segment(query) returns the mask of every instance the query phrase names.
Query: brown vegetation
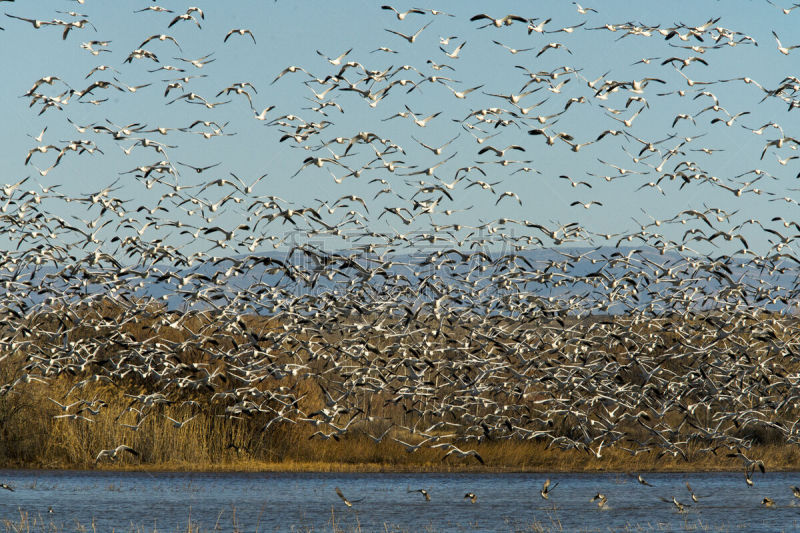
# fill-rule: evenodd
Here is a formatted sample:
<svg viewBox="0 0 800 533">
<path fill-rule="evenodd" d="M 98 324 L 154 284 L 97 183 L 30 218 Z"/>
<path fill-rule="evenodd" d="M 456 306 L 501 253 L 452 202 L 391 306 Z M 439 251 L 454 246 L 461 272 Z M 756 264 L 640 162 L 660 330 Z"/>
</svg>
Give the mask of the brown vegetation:
<svg viewBox="0 0 800 533">
<path fill-rule="evenodd" d="M 417 391 L 405 394 L 402 385 L 362 387 L 347 400 L 348 405 L 327 419 L 323 413 L 336 389 L 358 378 L 368 381 L 356 368 L 391 364 L 385 350 L 398 348 L 378 333 L 367 333 L 362 341 L 369 347 L 362 356 L 346 351 L 348 320 L 316 341 L 321 352 L 300 356 L 310 335 L 279 336 L 286 329 L 280 320 L 252 316 L 227 319 L 208 313 L 171 314 L 155 306 L 131 320 L 124 307 L 97 301 L 76 311 L 40 316 L 18 325 L 26 341 L 13 352 L 1 355 L 0 382 L 8 384 L 0 392 L 0 464 L 4 467 L 271 470 L 405 470 L 614 471 L 742 469 L 741 462 L 726 455 L 734 446 L 710 448 L 709 441 L 690 433 L 683 410 L 664 411 L 662 423 L 686 428 L 675 437 L 690 438 L 682 450 L 687 457 L 654 446 L 635 449 L 624 440 L 613 446 L 562 446 L 553 437 L 574 436 L 578 423 L 571 415 L 549 415 L 541 427 L 549 436 L 524 438 L 468 423 L 493 414 L 492 402 L 526 410 L 526 417 L 545 416 L 539 405 L 553 394 L 544 379 L 520 391 L 497 388 L 494 394 L 437 416 L 426 405 L 434 403 Z M 769 424 L 740 426 L 739 434 L 751 444 L 749 454 L 761 458 L 770 470 L 796 468 L 799 458 L 796 446 L 783 442 Z M 619 318 L 560 323 L 585 333 L 604 320 L 652 341 L 655 353 L 668 353 L 680 344 L 678 338 L 656 321 L 634 325 Z M 241 372 L 225 354 L 245 352 L 272 342 L 272 349 L 263 351 L 272 371 L 243 386 Z M 458 361 L 450 339 L 468 336 L 468 323 L 453 321 L 447 334 L 437 339 L 431 319 L 431 332 L 415 331 L 403 340 L 411 347 L 423 341 L 442 345 L 440 358 Z M 619 358 L 619 382 L 636 385 L 640 372 L 622 341 L 602 356 Z M 663 370 L 686 374 L 701 364 L 701 357 L 686 354 L 663 359 Z M 470 457 L 444 456 L 447 449 L 430 447 L 441 439 L 477 451 L 485 465 Z M 629 441 L 646 441 L 649 433 L 633 417 L 619 423 Z M 433 398 L 450 398 L 461 389 L 440 374 L 430 394 Z M 125 454 L 116 461 L 96 461 L 98 452 L 124 444 L 133 448 L 139 456 Z M 497 318 L 497 330 L 552 328 L 551 322 L 519 323 Z M 436 429 L 424 434 L 428 444 L 411 453 L 399 441 L 415 445 L 424 440 L 417 432 L 445 419 L 455 430 Z M 540 365 L 568 363 L 569 341 L 562 350 L 539 354 Z M 715 412 L 699 408 L 690 423 L 712 418 Z M 396 365 L 400 384 L 415 370 Z M 467 366 L 459 378 L 468 383 L 472 372 Z M 772 371 L 785 374 L 797 370 L 788 365 Z M 119 328 L 97 325 L 111 322 L 125 325 Z M 156 356 L 135 358 L 149 349 Z M 84 354 L 70 361 L 69 351 Z M 291 370 L 299 362 L 303 372 Z"/>
</svg>

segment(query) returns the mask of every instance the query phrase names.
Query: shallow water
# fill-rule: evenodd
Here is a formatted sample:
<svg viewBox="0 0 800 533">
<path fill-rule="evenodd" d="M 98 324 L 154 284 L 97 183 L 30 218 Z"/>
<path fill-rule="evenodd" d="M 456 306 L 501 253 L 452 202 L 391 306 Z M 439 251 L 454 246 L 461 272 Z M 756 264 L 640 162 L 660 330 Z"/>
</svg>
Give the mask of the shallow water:
<svg viewBox="0 0 800 533">
<path fill-rule="evenodd" d="M 757 473 L 754 488 L 747 487 L 743 473 L 648 474 L 643 477 L 654 487 L 641 486 L 633 475 L 620 474 L 456 474 L 168 473 L 129 473 L 82 471 L 0 471 L 0 480 L 16 488 L 14 492 L 0 491 L 0 520 L 19 523 L 21 511 L 46 523 L 47 530 L 68 531 L 90 530 L 104 531 L 185 531 L 190 520 L 200 531 L 331 531 L 334 525 L 348 531 L 360 527 L 362 531 L 530 531 L 539 526 L 546 530 L 583 531 L 682 531 L 691 530 L 760 531 L 800 531 L 800 501 L 793 496 L 789 487 L 800 484 L 800 473 Z M 556 484 L 548 501 L 540 498 L 539 489 L 548 477 Z M 607 507 L 602 510 L 589 500 L 599 491 L 608 497 Z M 348 509 L 334 492 L 338 486 L 350 500 L 364 499 Z M 693 504 L 680 514 L 670 502 L 673 496 L 680 502 Z M 408 489 L 427 488 L 432 501 L 426 502 L 420 493 L 408 493 Z M 700 500 L 692 503 L 684 481 L 689 481 Z M 463 499 L 466 492 L 474 492 L 479 498 L 474 505 Z M 767 495 L 775 501 L 775 506 L 767 509 L 759 503 Z M 7 522 L 0 531 L 10 529 Z"/>
</svg>

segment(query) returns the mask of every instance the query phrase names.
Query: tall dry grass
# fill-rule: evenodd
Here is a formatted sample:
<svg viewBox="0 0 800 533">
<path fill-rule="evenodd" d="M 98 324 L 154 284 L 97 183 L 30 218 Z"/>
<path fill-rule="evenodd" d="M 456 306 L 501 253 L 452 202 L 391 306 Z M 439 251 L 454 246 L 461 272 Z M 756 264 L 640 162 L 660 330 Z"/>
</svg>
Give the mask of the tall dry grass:
<svg viewBox="0 0 800 533">
<path fill-rule="evenodd" d="M 52 418 L 64 412 L 48 398 L 62 398 L 75 382 L 64 376 L 47 385 L 33 383 L 19 392 L 0 396 L 0 464 L 6 467 L 83 468 L 134 468 L 212 470 L 360 470 L 379 471 L 388 470 L 441 471 L 464 470 L 553 471 L 633 471 L 736 470 L 742 467 L 738 460 L 727 457 L 724 449 L 717 454 L 689 452 L 689 461 L 657 450 L 634 455 L 617 447 L 603 450 L 600 459 L 580 450 L 564 450 L 540 440 L 471 441 L 467 445 L 483 457 L 486 467 L 472 459 L 442 458 L 442 451 L 424 447 L 411 453 L 389 436 L 412 443 L 422 440 L 406 430 L 394 429 L 378 444 L 364 433 L 380 434 L 388 422 L 363 424 L 336 439 L 309 439 L 315 427 L 278 421 L 265 430 L 266 417 L 228 417 L 222 407 L 211 405 L 201 410 L 191 406 L 175 404 L 154 406 L 135 431 L 120 424 L 136 425 L 135 413 L 125 410 L 133 403 L 119 387 L 104 384 L 86 386 L 81 395 L 85 399 L 102 398 L 106 404 L 96 415 L 83 412 L 91 421 Z M 770 469 L 794 469 L 800 462 L 800 450 L 791 445 L 755 445 L 749 454 L 763 459 Z M 124 455 L 118 462 L 101 461 L 95 465 L 95 457 L 100 450 L 113 448 L 120 444 L 131 446 L 139 453 L 138 457 Z M 180 421 L 196 416 L 181 428 L 176 428 L 167 417 Z"/>
<path fill-rule="evenodd" d="M 655 449 L 634 454 L 617 446 L 603 449 L 599 458 L 581 449 L 562 449 L 545 439 L 504 438 L 457 429 L 454 440 L 480 453 L 485 467 L 472 458 L 442 458 L 445 451 L 423 447 L 412 453 L 391 437 L 413 444 L 423 439 L 415 432 L 443 419 L 467 424 L 492 412 L 492 408 L 475 403 L 445 415 L 420 410 L 420 399 L 414 394 L 391 394 L 383 390 L 360 388 L 349 401 L 361 411 L 346 433 L 325 439 L 313 435 L 320 425 L 272 420 L 282 405 L 267 401 L 268 413 L 255 410 L 230 411 L 231 403 L 216 395 L 232 388 L 235 378 L 221 355 L 247 344 L 248 338 L 211 313 L 169 313 L 157 306 L 136 309 L 133 318 L 127 308 L 104 300 L 38 316 L 21 325 L 27 329 L 26 343 L 12 353 L 4 353 L 0 370 L 0 383 L 18 383 L 16 387 L 0 392 L 0 467 L 212 469 L 363 470 L 445 470 L 478 469 L 560 471 L 573 470 L 646 470 L 739 469 L 742 464 L 726 456 L 726 449 L 709 453 L 701 440 L 687 447 L 687 460 Z M 158 345 L 160 350 L 174 345 L 173 362 L 210 372 L 220 369 L 221 379 L 207 386 L 185 386 L 131 372 L 128 377 L 111 382 L 86 380 L 122 363 L 118 351 L 148 349 Z M 335 358 L 340 379 L 356 379 L 344 370 L 368 363 L 394 364 L 388 339 L 365 331 L 362 342 L 372 347 L 362 356 L 339 350 L 350 341 L 345 318 L 337 331 L 330 331 L 319 343 L 325 356 L 309 360 L 310 377 L 328 372 Z M 673 354 L 680 339 L 657 321 L 624 323 L 624 316 L 612 320 L 652 341 L 651 352 L 665 354 L 663 368 L 681 374 L 701 363 L 698 356 Z M 318 379 L 288 374 L 266 377 L 253 386 L 252 399 L 268 391 L 291 390 L 299 412 L 313 413 L 327 407 Z M 800 454 L 765 427 L 741 429 L 754 443 L 753 455 L 762 458 L 770 469 L 795 468 Z M 453 322 L 447 336 L 436 334 L 440 321 L 419 317 L 419 323 L 431 329 L 414 331 L 405 339 L 406 344 L 441 343 L 440 357 L 456 362 L 461 353 L 446 340 L 468 335 L 469 324 Z M 505 405 L 517 405 L 534 413 L 537 401 L 550 395 L 544 383 L 534 388 L 536 373 L 532 370 L 526 391 L 499 389 L 490 400 Z M 95 351 L 93 362 L 80 372 L 74 368 L 50 375 L 42 368 L 53 354 L 90 345 Z M 309 336 L 295 331 L 273 344 L 271 362 L 289 364 L 301 359 Z M 472 377 L 466 369 L 461 376 L 438 376 L 432 386 L 441 402 L 453 397 Z M 245 316 L 235 318 L 250 332 L 263 336 L 285 329 L 281 319 Z M 53 400 L 63 403 L 83 400 L 92 407 L 79 413 L 91 420 L 56 418 L 65 413 Z M 132 447 L 139 456 L 124 454 L 115 462 L 95 460 L 99 452 L 122 444 Z M 554 434 L 574 437 L 575 421 L 566 416 L 545 426 Z M 167 394 L 171 401 L 143 407 L 135 395 Z M 646 430 L 632 422 L 619 426 L 629 438 L 645 440 Z M 608 354 L 626 365 L 632 360 L 627 347 L 621 344 L 610 348 Z M 524 354 L 525 358 L 539 357 L 543 363 L 558 363 L 564 352 Z M 641 378 L 630 364 L 618 379 L 635 385 Z M 498 319 L 498 327 L 536 328 L 538 324 Z M 681 422 L 681 412 L 665 413 L 663 422 L 678 426 Z M 335 423 L 341 426 L 354 416 L 352 412 L 335 416 Z M 798 364 L 787 362 L 783 373 L 796 373 Z M 212 344 L 191 340 L 205 336 L 214 339 Z M 379 444 L 370 437 L 388 431 Z M 776 335 L 785 335 L 788 328 L 775 327 Z M 189 420 L 180 428 L 169 420 Z M 92 325 L 118 323 L 120 328 Z M 702 326 L 701 318 L 686 327 Z M 70 330 L 68 340 L 59 332 Z M 48 376 L 43 383 L 35 376 Z M 462 380 L 457 386 L 447 380 Z"/>
</svg>

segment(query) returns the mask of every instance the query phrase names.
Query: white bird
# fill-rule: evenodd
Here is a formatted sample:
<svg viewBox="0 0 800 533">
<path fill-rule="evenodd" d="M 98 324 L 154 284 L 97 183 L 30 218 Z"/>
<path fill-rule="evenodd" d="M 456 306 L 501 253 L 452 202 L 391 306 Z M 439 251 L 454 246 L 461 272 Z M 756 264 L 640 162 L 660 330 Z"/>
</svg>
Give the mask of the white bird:
<svg viewBox="0 0 800 533">
<path fill-rule="evenodd" d="M 316 50 L 316 53 L 327 60 L 331 65 L 337 66 L 341 65 L 342 61 L 352 50 L 352 47 L 346 51 L 335 58 L 330 58 L 326 56 L 318 50 Z"/>
<path fill-rule="evenodd" d="M 172 423 L 174 428 L 179 429 L 183 428 L 186 424 L 197 417 L 199 415 L 194 415 L 189 418 L 182 421 L 175 420 L 167 415 L 162 415 Z M 207 230 L 207 232 L 211 230 Z"/>
<path fill-rule="evenodd" d="M 593 205 L 598 205 L 602 206 L 603 204 L 602 203 L 598 201 L 592 200 L 587 203 L 585 203 L 576 200 L 571 203 L 570 202 L 570 206 L 581 206 L 586 209 L 588 209 Z"/>
<path fill-rule="evenodd" d="M 20 20 L 31 23 L 34 28 L 38 29 L 44 26 L 55 24 L 52 22 L 43 21 L 32 19 L 30 19 L 13 15 L 6 13 L 6 16 L 12 18 Z"/>
<path fill-rule="evenodd" d="M 418 30 L 418 31 L 411 35 L 406 35 L 400 32 L 388 29 L 384 30 L 388 32 L 399 36 L 403 38 L 411 44 L 413 44 L 422 31 L 426 29 L 431 23 L 430 21 Z"/>
<path fill-rule="evenodd" d="M 482 84 L 462 91 L 458 91 L 446 84 L 444 84 L 453 94 L 456 98 L 463 99 L 470 93 L 484 86 Z"/>
<path fill-rule="evenodd" d="M 783 47 L 775 31 L 772 31 L 772 35 L 773 35 L 777 43 L 777 48 L 779 52 L 785 55 L 789 55 L 790 51 L 797 48 L 800 48 L 800 44 L 795 45 L 787 47 Z"/>
<path fill-rule="evenodd" d="M 178 42 L 175 38 L 169 35 L 163 34 L 156 34 L 149 37 L 138 46 L 138 48 L 142 48 L 151 41 L 154 40 L 164 41 L 168 40 L 174 43 L 182 53 L 182 48 Z"/>
<path fill-rule="evenodd" d="M 486 14 L 478 14 L 471 17 L 469 21 L 475 21 L 485 19 L 491 21 L 487 24 L 479 28 L 482 28 L 493 25 L 498 28 L 499 28 L 505 25 L 511 25 L 515 21 L 526 23 L 528 23 L 529 19 L 514 14 L 510 14 L 498 19 L 496 19 Z"/>
<path fill-rule="evenodd" d="M 501 193 L 494 205 L 498 205 L 501 200 L 506 197 L 508 197 L 515 198 L 518 202 L 520 206 L 522 206 L 522 202 L 520 198 L 517 193 L 511 191 L 508 191 Z"/>
<path fill-rule="evenodd" d="M 449 456 L 454 454 L 461 458 L 465 458 L 470 456 L 474 457 L 480 464 L 484 465 L 485 463 L 483 459 L 476 450 L 469 450 L 465 451 L 460 449 L 454 445 L 450 443 L 444 443 L 431 446 L 433 448 L 443 447 L 447 447 L 448 449 L 447 453 L 442 457 L 442 462 Z"/>
<path fill-rule="evenodd" d="M 556 42 L 552 42 L 545 45 L 536 55 L 536 58 L 540 56 L 545 52 L 550 49 L 555 49 L 562 48 L 572 55 L 572 53 L 565 45 Z"/>
<path fill-rule="evenodd" d="M 124 444 L 120 445 L 113 449 L 105 449 L 100 451 L 97 456 L 95 460 L 96 465 L 102 458 L 107 458 L 113 461 L 117 460 L 120 453 L 124 451 L 138 458 L 139 454 L 136 450 Z"/>
<path fill-rule="evenodd" d="M 535 49 L 533 48 L 526 48 L 520 49 L 509 47 L 509 46 L 495 40 L 492 40 L 493 43 L 506 49 L 513 55 L 517 54 L 518 53 L 529 51 Z"/>
<path fill-rule="evenodd" d="M 404 446 L 406 450 L 406 452 L 411 453 L 415 452 L 418 450 L 426 443 L 431 439 L 429 438 L 425 439 L 419 443 L 415 444 L 410 444 L 394 437 L 389 437 L 393 440 Z"/>
<path fill-rule="evenodd" d="M 180 21 L 190 21 L 194 22 L 199 29 L 203 29 L 202 28 L 198 20 L 188 12 L 177 16 L 172 20 L 168 26 L 168 28 L 171 27 Z"/>
<path fill-rule="evenodd" d="M 380 9 L 386 10 L 390 10 L 394 12 L 398 20 L 403 20 L 410 14 L 425 14 L 425 12 L 417 8 L 413 8 L 403 12 L 399 11 L 393 7 L 388 5 L 382 5 Z"/>
<path fill-rule="evenodd" d="M 75 406 L 83 403 L 83 400 L 79 400 L 70 404 L 66 405 L 62 404 L 56 400 L 52 398 L 48 397 L 49 400 L 59 406 L 62 410 L 62 411 L 66 412 L 70 409 Z M 7 193 L 6 196 L 10 196 Z"/>
<path fill-rule="evenodd" d="M 430 120 L 436 117 L 441 114 L 441 111 L 437 112 L 422 119 L 418 119 L 414 113 L 406 106 L 405 106 L 410 114 L 413 121 L 417 126 L 421 127 L 425 127 Z"/>
<path fill-rule="evenodd" d="M 545 25 L 551 21 L 551 18 L 548 18 L 535 25 L 530 21 L 528 25 L 527 31 L 529 35 L 533 32 L 544 33 L 544 29 Z"/>
<path fill-rule="evenodd" d="M 452 52 L 448 52 L 441 46 L 439 47 L 442 52 L 448 57 L 452 59 L 456 59 L 458 58 L 461 51 L 465 45 L 467 41 L 464 41 L 455 48 Z"/>
<path fill-rule="evenodd" d="M 231 35 L 236 34 L 243 36 L 248 35 L 250 36 L 254 44 L 257 44 L 253 34 L 251 30 L 247 29 L 230 29 L 227 33 L 224 39 L 223 38 L 223 42 L 227 42 L 228 39 Z"/>
<path fill-rule="evenodd" d="M 586 14 L 591 11 L 592 12 L 597 13 L 597 10 L 596 10 L 592 8 L 585 8 L 576 2 L 573 2 L 577 9 L 578 13 L 582 14 Z"/>
<path fill-rule="evenodd" d="M 305 72 L 307 75 L 307 73 L 302 67 L 294 66 L 289 66 L 279 73 L 277 77 L 270 83 L 273 84 L 279 79 L 283 76 L 288 73 L 293 73 L 299 71 Z"/>
</svg>

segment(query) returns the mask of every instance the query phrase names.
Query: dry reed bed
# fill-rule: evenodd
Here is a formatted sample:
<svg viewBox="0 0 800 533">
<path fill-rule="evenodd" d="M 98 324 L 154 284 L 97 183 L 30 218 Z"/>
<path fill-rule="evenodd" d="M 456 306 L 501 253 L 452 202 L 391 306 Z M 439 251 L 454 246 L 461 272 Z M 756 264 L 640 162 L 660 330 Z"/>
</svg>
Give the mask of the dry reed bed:
<svg viewBox="0 0 800 533">
<path fill-rule="evenodd" d="M 745 358 L 756 372 L 729 384 L 732 391 L 778 376 L 795 376 L 800 365 L 796 357 L 771 355 L 774 344 L 795 342 L 797 324 L 793 318 L 761 314 L 724 330 L 721 317 L 710 314 L 682 322 L 696 344 L 686 345 L 687 334 L 677 335 L 671 318 L 644 320 L 635 317 L 539 318 L 535 320 L 489 319 L 493 336 L 475 335 L 473 328 L 487 321 L 486 316 L 439 320 L 432 316 L 417 316 L 414 329 L 400 338 L 362 328 L 373 316 L 328 320 L 322 334 L 305 329 L 311 318 L 219 316 L 209 312 L 170 313 L 158 306 L 126 306 L 99 300 L 18 321 L 4 336 L 18 344 L 1 355 L 0 383 L 13 384 L 0 391 L 0 464 L 7 466 L 187 469 L 382 470 L 712 470 L 741 468 L 741 463 L 726 456 L 741 441 L 771 469 L 794 469 L 799 457 L 795 445 L 777 436 L 775 424 L 790 427 L 799 411 L 791 402 L 765 416 L 763 425 L 731 419 L 721 440 L 702 432 L 720 413 L 765 407 L 753 403 L 733 407 L 723 397 L 687 412 L 688 403 L 704 397 L 710 356 L 735 358 L 743 340 L 750 343 Z M 577 364 L 590 369 L 600 361 L 615 363 L 614 380 L 623 387 L 622 402 L 634 391 L 642 397 L 662 427 L 677 427 L 675 441 L 685 440 L 681 454 L 651 446 L 632 446 L 652 437 L 635 416 L 619 419 L 616 427 L 625 437 L 598 451 L 596 426 L 614 407 L 592 398 L 591 375 L 570 392 L 569 402 L 581 413 L 552 414 L 553 398 L 565 392 L 553 383 Z M 417 444 L 422 430 L 444 420 L 450 424 L 424 433 L 431 444 L 447 440 L 477 451 L 486 465 L 480 465 L 472 458 L 443 457 L 445 451 L 424 446 L 412 453 L 394 439 Z M 663 375 L 686 376 L 686 391 L 660 391 L 644 384 L 645 360 L 657 363 Z M 477 391 L 480 368 L 463 360 L 480 342 L 483 357 L 504 362 L 497 374 L 481 377 L 489 387 Z M 272 372 L 246 383 L 241 376 L 243 360 L 267 356 Z M 113 464 L 94 462 L 97 452 L 124 443 L 139 453 Z M 91 420 L 54 418 L 66 412 L 51 399 L 66 403 L 82 398 L 97 411 L 80 413 Z M 327 397 L 348 390 L 347 409 L 328 418 L 314 414 L 331 407 Z M 577 438 L 582 434 L 592 437 L 593 447 L 565 446 L 554 437 Z M 525 422 L 529 431 L 547 431 L 549 436 L 524 438 L 509 429 Z M 320 429 L 345 426 L 352 419 L 349 429 L 325 440 L 313 435 Z M 135 396 L 164 394 L 169 400 L 144 407 Z M 792 394 L 787 384 L 774 383 L 773 395 Z M 162 379 L 176 365 L 182 369 L 177 379 Z M 422 388 L 412 389 L 417 373 L 425 374 Z M 169 419 L 181 421 L 193 419 L 178 429 Z M 117 378 L 126 365 L 137 369 Z M 283 402 L 274 400 L 276 391 L 285 393 Z M 455 407 L 443 411 L 442 403 L 451 402 Z M 302 372 L 291 372 L 292 365 L 302 365 Z M 387 434 L 378 444 L 371 436 Z M 247 408 L 261 401 L 262 409 Z M 503 420 L 496 413 L 509 411 Z"/>
</svg>

